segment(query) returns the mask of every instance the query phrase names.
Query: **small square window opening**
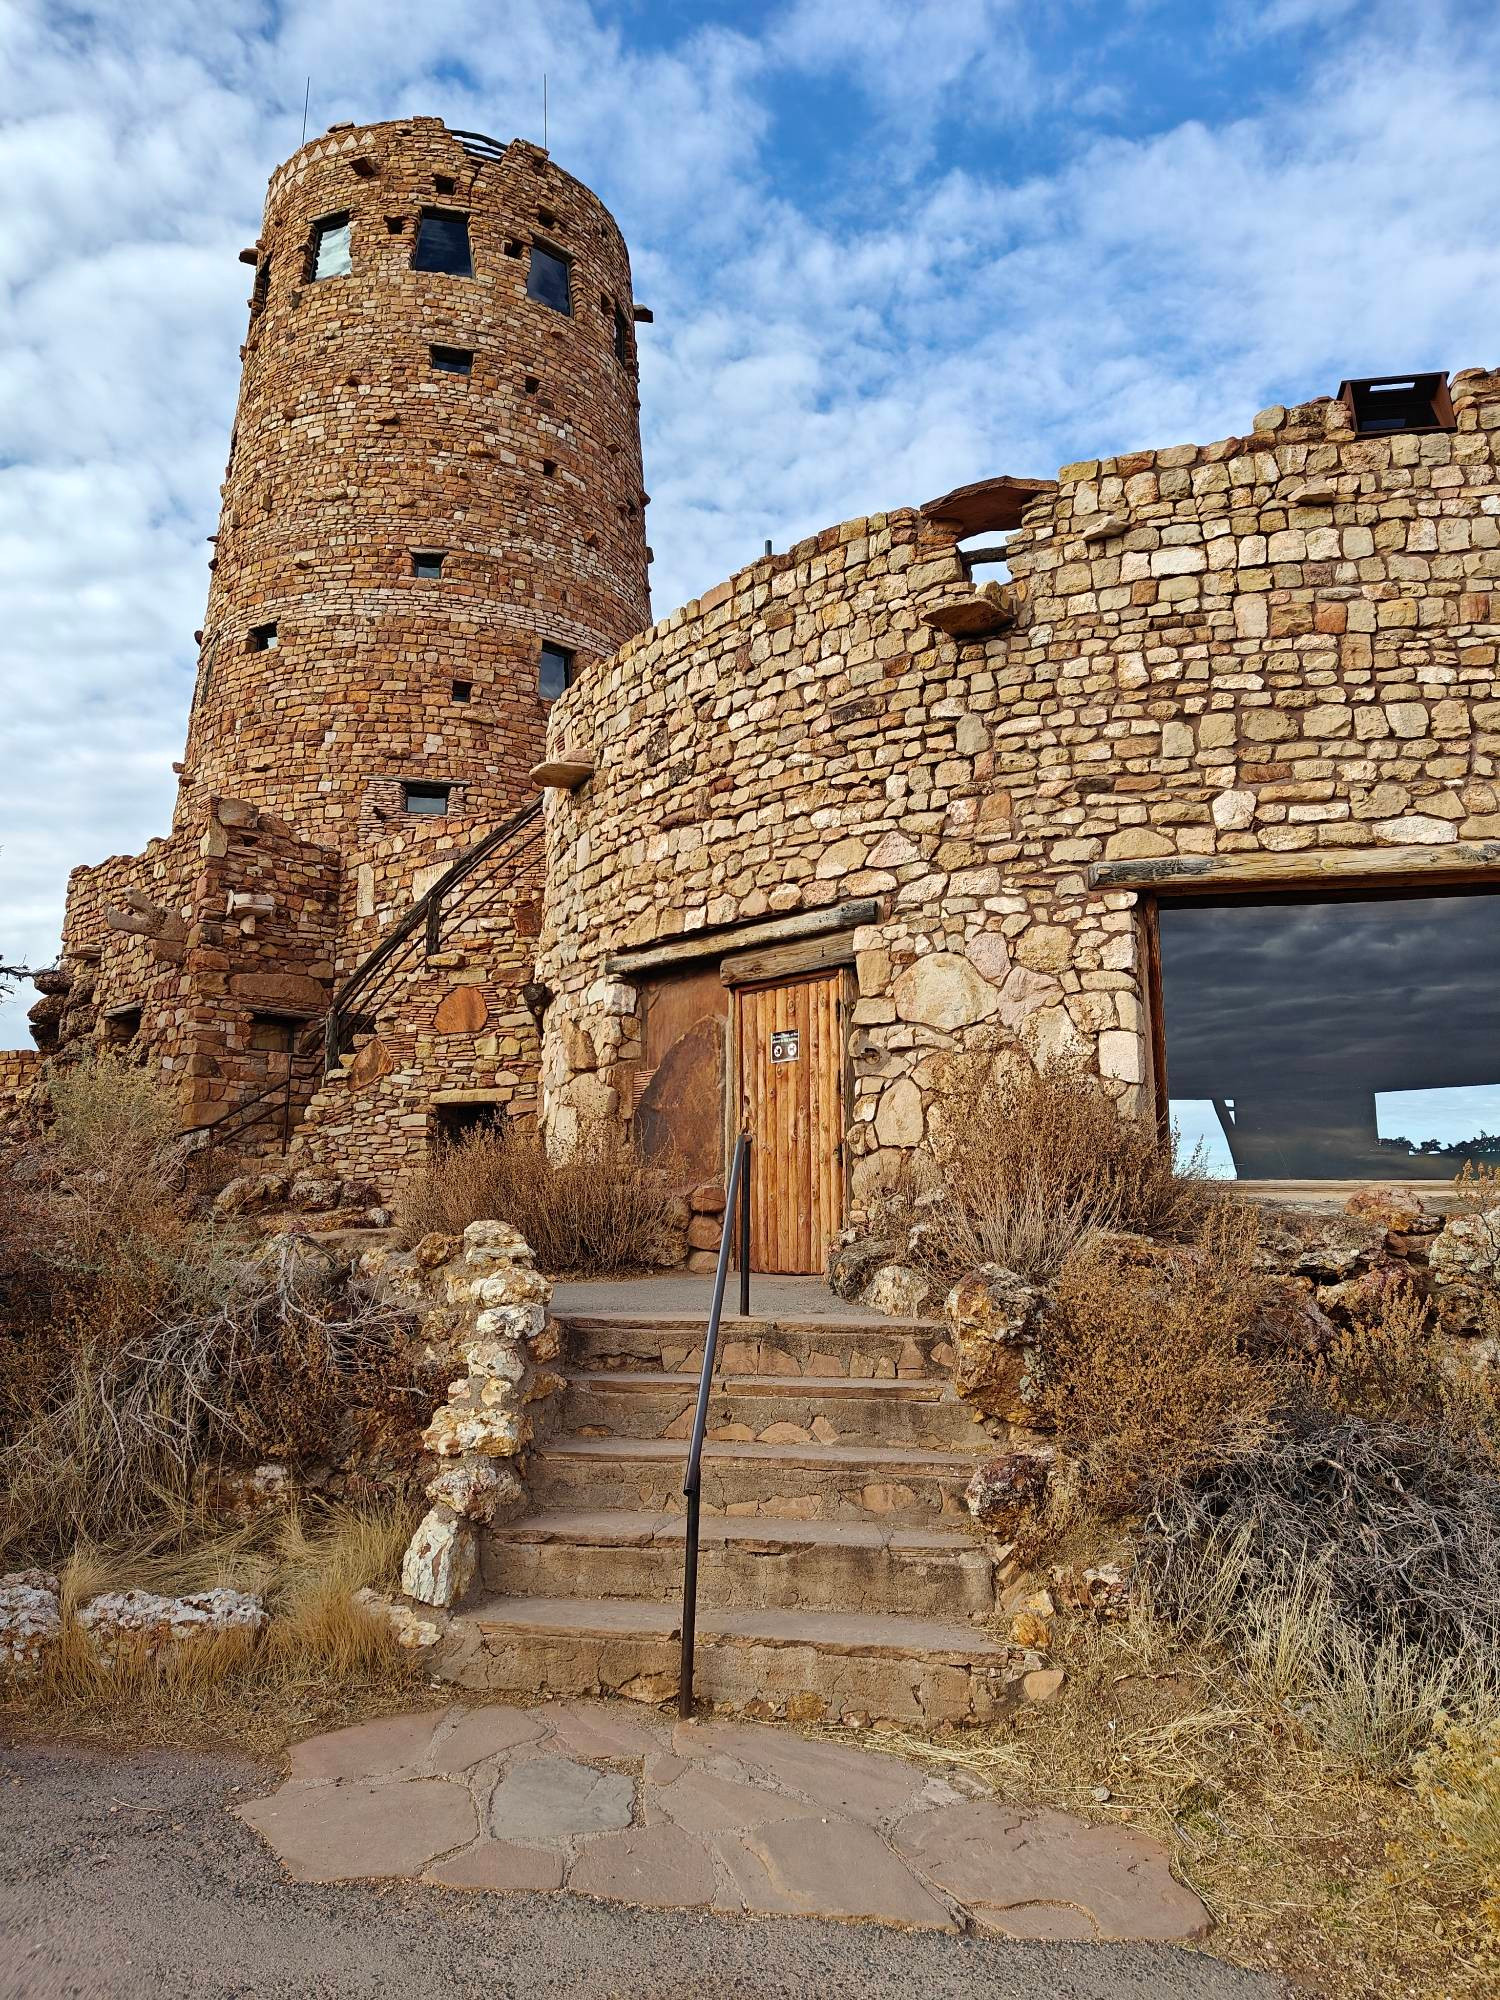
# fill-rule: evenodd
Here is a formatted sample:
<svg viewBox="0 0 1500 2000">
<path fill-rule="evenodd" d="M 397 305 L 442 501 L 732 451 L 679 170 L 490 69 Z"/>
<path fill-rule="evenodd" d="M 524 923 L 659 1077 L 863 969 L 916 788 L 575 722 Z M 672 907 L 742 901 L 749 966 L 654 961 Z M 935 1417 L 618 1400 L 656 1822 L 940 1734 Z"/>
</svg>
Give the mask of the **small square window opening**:
<svg viewBox="0 0 1500 2000">
<path fill-rule="evenodd" d="M 451 684 L 451 698 L 456 703 L 467 704 L 471 702 L 473 685 L 470 681 L 454 680 Z"/>
<path fill-rule="evenodd" d="M 407 782 L 403 788 L 403 800 L 404 810 L 412 814 L 423 816 L 441 816 L 448 813 L 451 789 L 447 783 Z"/>
<path fill-rule="evenodd" d="M 538 392 L 540 385 L 539 378 L 533 375 L 529 375 L 525 378 L 524 387 L 526 395 L 534 395 Z"/>
<path fill-rule="evenodd" d="M 444 553 L 434 551 L 413 551 L 411 559 L 412 563 L 412 575 L 417 578 L 432 580 L 440 578 L 443 570 Z"/>
<path fill-rule="evenodd" d="M 573 651 L 550 642 L 544 642 L 541 647 L 539 663 L 539 692 L 542 699 L 550 701 L 562 694 L 573 682 L 575 656 Z"/>
<path fill-rule="evenodd" d="M 557 469 L 557 461 L 550 459 L 544 459 L 542 466 L 543 476 L 550 478 L 555 476 Z"/>
<path fill-rule="evenodd" d="M 528 269 L 527 292 L 529 297 L 564 314 L 572 314 L 569 262 L 566 258 L 540 245 L 533 245 Z"/>
<path fill-rule="evenodd" d="M 264 1013 L 252 1014 L 249 1044 L 251 1050 L 292 1054 L 294 1045 L 294 1038 L 302 1023 L 297 1017 Z"/>
<path fill-rule="evenodd" d="M 433 174 L 433 185 L 435 192 L 445 195 L 451 195 L 455 190 L 456 183 L 453 176 L 444 174 Z"/>
<path fill-rule="evenodd" d="M 322 219 L 314 224 L 309 275 L 313 282 L 352 273 L 350 216 L 345 213 Z"/>
<path fill-rule="evenodd" d="M 472 373 L 473 351 L 451 347 L 434 345 L 430 349 L 431 366 L 434 370 L 467 377 Z"/>
<path fill-rule="evenodd" d="M 394 236 L 404 233 L 405 225 L 405 218 L 400 216 L 386 216 L 386 225 L 388 233 Z"/>
<path fill-rule="evenodd" d="M 469 236 L 469 220 L 467 215 L 424 209 L 419 218 L 417 238 L 412 261 L 412 269 L 470 277 L 474 276 Z"/>
<path fill-rule="evenodd" d="M 257 652 L 276 649 L 279 643 L 277 626 L 274 622 L 251 628 L 248 637 L 248 650 Z"/>
</svg>

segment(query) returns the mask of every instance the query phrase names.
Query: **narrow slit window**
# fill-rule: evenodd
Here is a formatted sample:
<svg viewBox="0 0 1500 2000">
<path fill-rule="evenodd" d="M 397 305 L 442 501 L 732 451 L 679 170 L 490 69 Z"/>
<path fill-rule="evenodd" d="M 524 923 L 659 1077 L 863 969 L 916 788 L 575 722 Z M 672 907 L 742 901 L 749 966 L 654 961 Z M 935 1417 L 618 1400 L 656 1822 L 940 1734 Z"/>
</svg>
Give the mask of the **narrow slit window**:
<svg viewBox="0 0 1500 2000">
<path fill-rule="evenodd" d="M 421 816 L 441 816 L 448 813 L 452 786 L 442 783 L 420 782 L 406 782 L 403 788 L 404 811 Z"/>
<path fill-rule="evenodd" d="M 572 314 L 569 262 L 566 258 L 540 245 L 533 245 L 528 269 L 527 290 L 529 297 L 564 314 Z"/>
<path fill-rule="evenodd" d="M 542 699 L 550 701 L 562 694 L 573 682 L 575 656 L 573 651 L 550 642 L 544 642 L 541 647 L 539 665 L 539 692 Z"/>
<path fill-rule="evenodd" d="M 431 366 L 436 371 L 467 377 L 472 373 L 473 351 L 454 347 L 433 345 L 430 350 Z"/>
<path fill-rule="evenodd" d="M 622 363 L 628 363 L 630 359 L 630 345 L 629 322 L 622 308 L 616 304 L 613 310 L 613 339 L 615 358 Z"/>
<path fill-rule="evenodd" d="M 411 556 L 412 574 L 415 578 L 434 580 L 441 578 L 443 572 L 444 552 L 436 551 L 413 551 Z"/>
<path fill-rule="evenodd" d="M 470 245 L 468 216 L 424 208 L 420 215 L 412 265 L 416 270 L 472 277 L 473 269 Z"/>
<path fill-rule="evenodd" d="M 453 680 L 451 684 L 451 698 L 455 703 L 466 704 L 470 703 L 472 699 L 473 684 L 465 680 Z"/>
<path fill-rule="evenodd" d="M 352 273 L 350 215 L 344 213 L 321 219 L 313 225 L 310 277 L 313 282 Z"/>
<path fill-rule="evenodd" d="M 272 266 L 272 259 L 268 256 L 261 260 L 256 269 L 251 300 L 252 315 L 257 314 L 264 309 L 269 294 Z"/>
<path fill-rule="evenodd" d="M 259 652 L 276 649 L 279 643 L 277 626 L 274 622 L 251 628 L 248 637 L 248 651 Z"/>
</svg>

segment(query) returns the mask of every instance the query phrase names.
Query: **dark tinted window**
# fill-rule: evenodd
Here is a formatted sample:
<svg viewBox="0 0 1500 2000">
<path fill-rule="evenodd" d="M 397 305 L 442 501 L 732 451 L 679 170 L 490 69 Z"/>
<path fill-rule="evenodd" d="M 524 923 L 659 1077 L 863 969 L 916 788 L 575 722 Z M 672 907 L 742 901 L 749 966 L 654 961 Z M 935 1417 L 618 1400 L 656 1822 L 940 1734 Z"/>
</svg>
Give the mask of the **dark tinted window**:
<svg viewBox="0 0 1500 2000">
<path fill-rule="evenodd" d="M 574 656 L 573 651 L 545 642 L 541 648 L 539 670 L 539 691 L 543 699 L 551 700 L 558 696 L 571 684 Z"/>
<path fill-rule="evenodd" d="M 534 245 L 531 251 L 526 291 L 530 297 L 563 313 L 571 313 L 570 275 L 568 260 L 538 245 Z"/>
<path fill-rule="evenodd" d="M 615 357 L 622 362 L 628 362 L 630 356 L 629 325 L 625 312 L 616 304 L 613 309 L 614 343 Z"/>
<path fill-rule="evenodd" d="M 469 277 L 473 275 L 467 216 L 432 210 L 423 210 L 419 220 L 417 239 L 412 261 L 414 269 Z"/>
<path fill-rule="evenodd" d="M 443 346 L 434 346 L 430 349 L 431 365 L 437 371 L 466 376 L 471 375 L 473 359 L 472 351 Z"/>
<path fill-rule="evenodd" d="M 412 573 L 416 578 L 434 579 L 441 578 L 444 558 L 441 552 L 412 552 Z"/>
<path fill-rule="evenodd" d="M 445 784 L 423 783 L 409 783 L 404 786 L 404 804 L 406 812 L 428 816 L 444 815 L 448 810 L 450 787 Z"/>
<path fill-rule="evenodd" d="M 1250 1179 L 1452 1178 L 1466 1159 L 1500 1160 L 1500 900 L 1486 892 L 1338 900 L 1198 903 L 1163 900 L 1159 913 L 1165 1051 L 1171 1115 L 1188 1144 L 1203 1140 L 1214 1172 Z"/>
</svg>

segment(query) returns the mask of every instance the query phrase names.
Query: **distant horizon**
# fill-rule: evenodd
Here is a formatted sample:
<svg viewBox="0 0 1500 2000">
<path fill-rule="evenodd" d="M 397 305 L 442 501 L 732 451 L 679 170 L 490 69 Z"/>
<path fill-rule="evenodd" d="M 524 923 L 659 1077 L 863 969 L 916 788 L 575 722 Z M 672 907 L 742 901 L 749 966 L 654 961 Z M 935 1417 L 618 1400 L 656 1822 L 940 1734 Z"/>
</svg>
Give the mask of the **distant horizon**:
<svg viewBox="0 0 1500 2000">
<path fill-rule="evenodd" d="M 1332 393 L 1345 376 L 1486 365 L 1500 312 L 1491 194 L 1500 166 L 1500 11 L 1459 0 L 1261 0 L 1064 0 L 1045 10 L 1003 0 L 784 0 L 758 11 L 710 0 L 512 0 L 503 38 L 474 0 L 429 9 L 419 36 L 392 0 L 269 10 L 238 0 L 215 12 L 109 0 L 81 19 L 23 0 L 3 17 L 9 198 L 0 239 L 0 558 L 8 610 L 0 739 L 0 961 L 45 965 L 55 954 L 69 868 L 138 849 L 169 830 L 235 398 L 249 281 L 237 252 L 257 236 L 267 176 L 297 148 L 310 75 L 309 138 L 333 123 L 413 115 L 540 142 L 545 74 L 550 152 L 611 207 L 633 252 L 636 297 L 656 313 L 639 342 L 654 611 L 661 618 L 758 556 L 847 518 L 920 501 L 991 473 L 1049 476 L 1065 462 L 1246 431 L 1257 408 Z M 26 984 L 0 1006 L 0 1047 L 28 1047 Z"/>
</svg>

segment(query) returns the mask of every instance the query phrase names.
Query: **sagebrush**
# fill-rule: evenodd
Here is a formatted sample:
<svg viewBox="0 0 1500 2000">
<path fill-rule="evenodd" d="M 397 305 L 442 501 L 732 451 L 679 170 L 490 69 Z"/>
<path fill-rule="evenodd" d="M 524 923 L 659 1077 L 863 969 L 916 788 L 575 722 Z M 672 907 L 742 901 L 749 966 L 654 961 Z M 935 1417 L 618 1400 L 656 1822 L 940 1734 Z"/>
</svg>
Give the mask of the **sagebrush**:
<svg viewBox="0 0 1500 2000">
<path fill-rule="evenodd" d="M 626 1141 L 609 1132 L 592 1135 L 561 1160 L 551 1160 L 540 1135 L 530 1125 L 470 1133 L 438 1149 L 405 1187 L 397 1209 L 397 1230 L 408 1246 L 432 1231 L 457 1236 L 472 1220 L 505 1220 L 522 1233 L 544 1271 L 581 1275 L 608 1275 L 674 1264 L 681 1255 L 686 1217 L 669 1165 L 646 1164 Z"/>
<path fill-rule="evenodd" d="M 1108 1096 L 1079 1056 L 1061 1056 L 1035 1067 L 1014 1049 L 988 1046 L 944 1058 L 943 1103 L 926 1143 L 877 1202 L 870 1233 L 897 1238 L 905 1258 L 944 1276 L 956 1276 L 981 1264 L 998 1264 L 1038 1283 L 1050 1280 L 1069 1254 L 1099 1231 L 1131 1231 L 1173 1241 L 1193 1237 L 1215 1197 L 1197 1154 L 1183 1161 L 1150 1121 L 1128 1115 Z"/>
</svg>

